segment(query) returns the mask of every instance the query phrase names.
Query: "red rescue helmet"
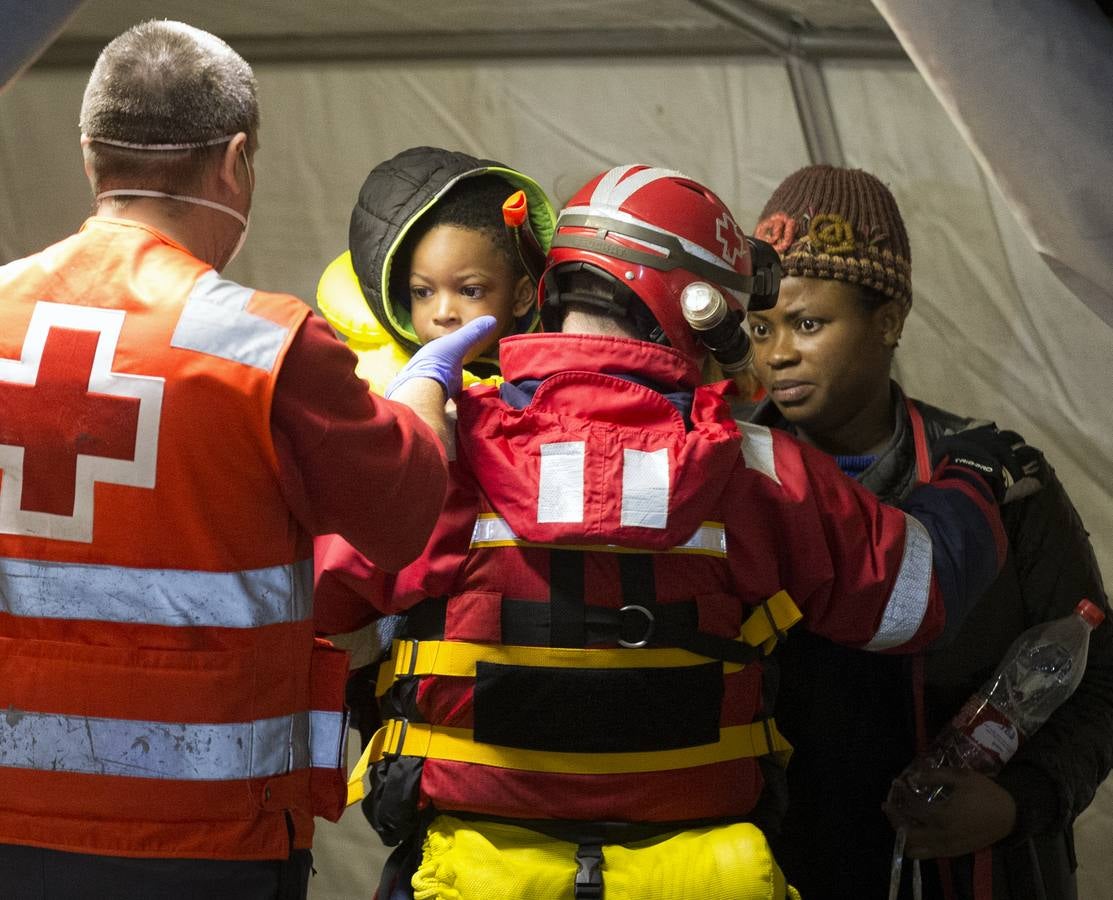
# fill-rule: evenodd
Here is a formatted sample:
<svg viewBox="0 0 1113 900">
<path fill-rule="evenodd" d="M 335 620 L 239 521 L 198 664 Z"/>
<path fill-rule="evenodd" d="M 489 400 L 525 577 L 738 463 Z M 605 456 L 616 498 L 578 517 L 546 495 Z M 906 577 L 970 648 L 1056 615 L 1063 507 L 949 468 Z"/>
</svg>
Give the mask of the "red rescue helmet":
<svg viewBox="0 0 1113 900">
<path fill-rule="evenodd" d="M 561 210 L 539 290 L 542 321 L 548 331 L 559 328 L 559 306 L 569 302 L 586 304 L 632 320 L 643 339 L 672 346 L 697 362 L 706 352 L 683 317 L 680 300 L 682 289 L 695 282 L 709 282 L 720 290 L 731 308 L 744 315 L 746 294 L 753 294 L 756 302 L 775 304 L 779 270 L 775 252 L 746 237 L 725 205 L 711 190 L 679 172 L 642 165 L 622 165 L 602 173 L 583 186 Z M 759 256 L 759 270 L 755 276 L 754 256 Z"/>
</svg>

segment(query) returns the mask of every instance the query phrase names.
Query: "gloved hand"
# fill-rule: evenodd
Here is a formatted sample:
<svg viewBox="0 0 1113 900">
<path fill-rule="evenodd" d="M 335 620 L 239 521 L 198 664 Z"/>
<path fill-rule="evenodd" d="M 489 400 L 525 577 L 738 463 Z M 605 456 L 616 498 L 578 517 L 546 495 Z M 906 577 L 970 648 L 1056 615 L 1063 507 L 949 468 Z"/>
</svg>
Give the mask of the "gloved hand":
<svg viewBox="0 0 1113 900">
<path fill-rule="evenodd" d="M 946 459 L 948 465 L 969 469 L 978 473 L 991 489 L 998 503 L 1007 503 L 1035 492 L 1041 486 L 1036 476 L 1039 468 L 1039 451 L 1026 444 L 1020 435 L 1012 431 L 999 431 L 992 423 L 942 437 L 933 447 L 933 462 L 936 467 Z"/>
<path fill-rule="evenodd" d="M 471 349 L 485 340 L 495 329 L 498 321 L 492 316 L 480 316 L 462 326 L 454 332 L 437 338 L 422 346 L 392 380 L 385 393 L 388 398 L 404 383 L 414 378 L 429 378 L 440 383 L 449 399 L 455 397 L 462 389 L 462 369 L 464 360 Z"/>
</svg>

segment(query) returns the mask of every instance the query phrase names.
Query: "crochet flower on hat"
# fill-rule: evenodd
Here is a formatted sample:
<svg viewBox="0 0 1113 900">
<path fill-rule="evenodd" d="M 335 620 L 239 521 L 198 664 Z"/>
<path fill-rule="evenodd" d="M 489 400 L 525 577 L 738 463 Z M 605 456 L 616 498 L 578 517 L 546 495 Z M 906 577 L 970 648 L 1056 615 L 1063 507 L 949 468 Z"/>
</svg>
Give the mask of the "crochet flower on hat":
<svg viewBox="0 0 1113 900">
<path fill-rule="evenodd" d="M 834 255 L 848 254 L 856 251 L 857 247 L 852 226 L 843 216 L 835 213 L 821 213 L 811 219 L 808 229 L 808 240 L 817 251 Z"/>
<path fill-rule="evenodd" d="M 778 253 L 783 254 L 792 244 L 796 235 L 796 222 L 784 212 L 775 212 L 764 219 L 755 228 L 754 237 L 771 245 Z"/>
</svg>

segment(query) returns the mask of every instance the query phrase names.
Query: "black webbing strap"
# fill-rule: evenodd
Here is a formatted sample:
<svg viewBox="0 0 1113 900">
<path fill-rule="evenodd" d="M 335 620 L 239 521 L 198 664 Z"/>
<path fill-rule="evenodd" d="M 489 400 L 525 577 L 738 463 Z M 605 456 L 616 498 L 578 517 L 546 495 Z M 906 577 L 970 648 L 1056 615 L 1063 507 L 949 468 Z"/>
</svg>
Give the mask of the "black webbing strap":
<svg viewBox="0 0 1113 900">
<path fill-rule="evenodd" d="M 621 594 L 624 604 L 651 607 L 657 605 L 657 596 L 654 572 L 654 558 L 651 553 L 618 554 Z"/>
<path fill-rule="evenodd" d="M 584 555 L 582 551 L 552 550 L 550 577 L 551 601 L 547 603 L 504 597 L 501 601 L 501 640 L 504 645 L 578 647 L 619 643 L 625 646 L 679 647 L 712 659 L 741 664 L 750 664 L 763 656 L 761 649 L 730 638 L 699 632 L 698 607 L 694 600 L 657 604 L 652 554 L 617 554 L 623 609 L 588 605 L 584 601 Z M 408 610 L 405 637 L 418 640 L 440 640 L 444 638 L 447 597 L 434 597 L 425 600 Z M 773 630 L 780 638 L 785 634 L 773 624 Z M 773 622 L 772 615 L 766 607 L 764 613 Z"/>
<path fill-rule="evenodd" d="M 586 643 L 584 582 L 584 555 L 582 551 L 553 549 L 550 553 L 550 571 L 549 575 L 550 595 L 550 632 L 548 645 L 553 647 L 582 648 Z"/>
</svg>

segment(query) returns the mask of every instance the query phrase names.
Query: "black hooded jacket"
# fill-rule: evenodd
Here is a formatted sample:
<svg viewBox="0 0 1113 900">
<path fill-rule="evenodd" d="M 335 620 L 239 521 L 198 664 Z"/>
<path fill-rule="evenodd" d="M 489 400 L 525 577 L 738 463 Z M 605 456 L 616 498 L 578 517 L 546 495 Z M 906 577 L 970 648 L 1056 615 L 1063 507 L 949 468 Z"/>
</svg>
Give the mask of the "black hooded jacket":
<svg viewBox="0 0 1113 900">
<path fill-rule="evenodd" d="M 850 650 L 803 632 L 793 634 L 783 649 L 777 719 L 796 751 L 788 770 L 789 810 L 773 848 L 789 879 L 807 898 L 887 898 L 893 832 L 880 808 L 892 779 L 915 753 L 911 660 Z M 924 693 L 928 735 L 936 734 L 993 672 L 1014 638 L 1031 625 L 1068 615 L 1082 597 L 1109 608 L 1086 529 L 1050 465 L 1040 456 L 1042 490 L 1001 508 L 1011 548 L 1005 567 L 949 645 L 924 656 Z M 1018 752 L 996 779 L 1017 802 L 1015 833 L 992 848 L 994 900 L 1044 897 L 1055 900 L 1075 897 L 1072 825 L 1113 765 L 1113 624 L 1108 619 L 1092 633 L 1086 673 L 1078 690 Z M 917 483 L 915 439 L 903 392 L 893 384 L 894 434 L 888 446 L 858 480 L 886 502 L 898 504 Z M 979 423 L 915 400 L 929 448 L 943 436 Z M 957 897 L 971 897 L 970 857 L 951 861 Z M 766 402 L 751 416 L 752 421 L 792 431 L 773 403 Z M 941 897 L 934 865 L 924 865 L 925 897 Z"/>
</svg>

